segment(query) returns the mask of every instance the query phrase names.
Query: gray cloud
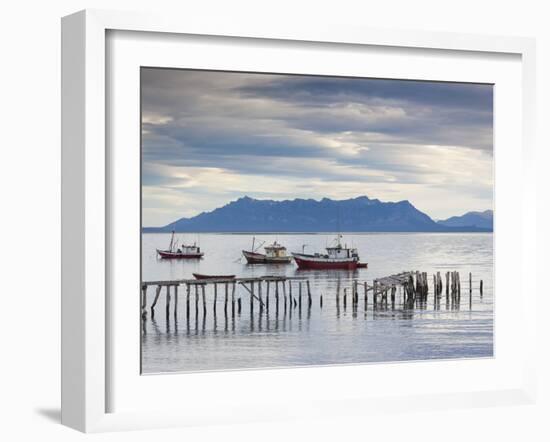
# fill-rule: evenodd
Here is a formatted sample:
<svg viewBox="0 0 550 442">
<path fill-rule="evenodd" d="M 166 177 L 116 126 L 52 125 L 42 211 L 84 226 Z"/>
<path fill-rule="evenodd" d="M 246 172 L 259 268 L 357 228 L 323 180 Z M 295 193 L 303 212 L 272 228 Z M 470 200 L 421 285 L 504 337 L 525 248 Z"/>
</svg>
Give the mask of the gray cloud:
<svg viewBox="0 0 550 442">
<path fill-rule="evenodd" d="M 143 183 L 153 196 L 163 191 L 199 192 L 203 202 L 208 194 L 193 187 L 200 185 L 183 172 L 192 168 L 212 168 L 239 176 L 264 176 L 292 181 L 297 188 L 313 189 L 308 180 L 332 181 L 345 189 L 347 182 L 370 183 L 378 189 L 386 184 L 387 194 L 394 192 L 389 186 L 404 185 L 448 186 L 449 193 L 458 188 L 478 199 L 492 192 L 492 147 L 493 91 L 491 85 L 390 80 L 213 72 L 144 68 L 142 72 L 142 129 Z M 473 178 L 466 173 L 459 173 L 464 161 L 473 161 L 468 167 L 479 169 L 487 179 Z M 258 195 L 277 193 L 258 184 L 254 189 Z M 169 176 L 162 165 L 171 167 Z M 183 173 L 176 176 L 173 167 Z"/>
</svg>

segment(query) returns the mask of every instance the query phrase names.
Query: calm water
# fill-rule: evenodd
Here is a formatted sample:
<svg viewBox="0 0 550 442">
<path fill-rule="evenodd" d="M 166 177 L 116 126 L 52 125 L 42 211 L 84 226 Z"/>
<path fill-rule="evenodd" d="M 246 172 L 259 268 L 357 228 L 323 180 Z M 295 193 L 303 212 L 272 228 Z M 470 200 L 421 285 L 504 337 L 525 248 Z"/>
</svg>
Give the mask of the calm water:
<svg viewBox="0 0 550 442">
<path fill-rule="evenodd" d="M 142 271 L 144 281 L 191 278 L 193 272 L 209 274 L 234 274 L 239 277 L 273 275 L 306 276 L 310 279 L 313 302 L 309 310 L 304 296 L 301 315 L 298 308 L 283 310 L 282 301 L 276 317 L 275 298 L 271 289 L 269 315 L 264 308 L 261 315 L 257 302 L 251 317 L 248 293 L 239 286 L 235 298 L 242 298 L 242 312 L 232 320 L 230 308 L 226 319 L 223 306 L 223 288 L 219 288 L 217 314 L 212 313 L 213 287 L 207 292 L 208 314 L 203 318 L 201 306 L 196 318 L 193 295 L 189 322 L 186 318 L 184 288 L 180 286 L 177 319 L 171 313 L 168 321 L 165 314 L 165 289 L 159 299 L 154 320 L 150 316 L 143 322 L 142 341 L 142 371 L 146 373 L 274 367 L 472 357 L 488 357 L 493 355 L 493 234 L 348 234 L 343 241 L 358 248 L 362 261 L 369 262 L 369 268 L 355 271 L 298 271 L 295 265 L 248 265 L 239 261 L 240 251 L 251 247 L 252 236 L 248 234 L 181 234 L 187 243 L 197 241 L 205 253 L 203 260 L 157 260 L 155 249 L 168 247 L 170 234 L 143 234 Z M 365 311 L 362 290 L 357 311 L 352 310 L 348 293 L 347 308 L 343 308 L 343 290 L 338 311 L 335 298 L 337 279 L 350 291 L 352 279 L 369 280 L 407 270 L 427 271 L 431 289 L 427 305 L 404 308 L 400 291 L 393 306 L 373 308 L 371 291 Z M 461 272 L 462 297 L 459 305 L 447 304 L 444 292 L 439 304 L 433 305 L 432 273 L 454 270 Z M 307 252 L 319 251 L 332 241 L 334 235 L 279 234 L 275 235 L 256 235 L 256 241 L 280 241 L 291 251 L 300 251 L 305 242 Z M 468 274 L 472 271 L 474 290 L 470 303 L 468 291 Z M 484 292 L 481 298 L 478 290 L 480 278 L 484 283 Z M 151 286 L 148 293 L 148 304 L 152 303 L 154 290 Z M 319 296 L 323 295 L 323 308 L 320 307 Z M 297 294 L 297 284 L 292 294 Z"/>
</svg>

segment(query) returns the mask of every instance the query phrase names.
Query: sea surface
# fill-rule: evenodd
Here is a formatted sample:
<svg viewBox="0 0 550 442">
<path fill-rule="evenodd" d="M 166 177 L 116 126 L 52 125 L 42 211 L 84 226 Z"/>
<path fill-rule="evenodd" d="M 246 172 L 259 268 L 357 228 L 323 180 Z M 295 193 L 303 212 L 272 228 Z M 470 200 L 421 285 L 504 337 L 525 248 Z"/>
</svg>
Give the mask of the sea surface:
<svg viewBox="0 0 550 442">
<path fill-rule="evenodd" d="M 316 365 L 491 357 L 493 353 L 494 302 L 493 285 L 493 233 L 371 233 L 345 234 L 342 241 L 357 248 L 362 262 L 368 262 L 368 269 L 320 271 L 299 271 L 294 263 L 286 265 L 247 265 L 240 251 L 251 248 L 253 235 L 257 244 L 276 240 L 286 246 L 289 251 L 301 251 L 304 244 L 306 253 L 321 251 L 334 240 L 335 234 L 179 234 L 179 238 L 187 244 L 197 242 L 206 255 L 200 260 L 164 260 L 156 257 L 156 248 L 167 248 L 171 234 L 150 233 L 142 235 L 142 277 L 144 281 L 192 278 L 192 272 L 207 274 L 234 274 L 238 277 L 257 277 L 267 275 L 306 276 L 311 283 L 312 303 L 309 308 L 304 283 L 302 306 L 284 309 L 282 291 L 277 312 L 273 284 L 271 288 L 269 308 L 260 309 L 257 300 L 251 313 L 248 293 L 242 286 L 236 289 L 236 299 L 241 298 L 242 310 L 233 319 L 229 302 L 228 315 L 224 315 L 224 288 L 218 285 L 218 301 L 214 313 L 213 302 L 213 286 L 206 289 L 207 313 L 203 315 L 201 298 L 197 315 L 192 291 L 189 319 L 186 314 L 185 289 L 181 285 L 178 292 L 178 308 L 174 315 L 173 298 L 170 314 L 166 317 L 164 288 L 161 293 L 153 317 L 149 313 L 142 325 L 142 373 L 155 373 L 305 366 Z M 363 289 L 359 289 L 359 303 L 355 310 L 351 304 L 351 286 L 354 279 L 371 284 L 373 279 L 409 270 L 427 272 L 430 289 L 427 303 L 404 304 L 401 292 L 397 292 L 395 303 L 373 306 L 372 292 L 368 292 L 368 301 L 365 309 Z M 461 295 L 459 304 L 446 299 L 444 274 L 448 271 L 460 271 Z M 444 289 L 440 301 L 434 303 L 432 274 L 441 271 Z M 154 287 L 149 287 L 147 299 L 149 308 L 154 298 Z M 339 306 L 336 301 L 336 289 L 339 278 L 341 286 Z M 472 272 L 473 292 L 469 295 L 468 272 Z M 298 295 L 298 282 L 293 282 L 293 296 Z M 346 308 L 342 305 L 344 287 L 347 291 Z M 483 280 L 483 297 L 479 291 L 479 280 Z M 263 290 L 264 303 L 266 286 Z"/>
</svg>

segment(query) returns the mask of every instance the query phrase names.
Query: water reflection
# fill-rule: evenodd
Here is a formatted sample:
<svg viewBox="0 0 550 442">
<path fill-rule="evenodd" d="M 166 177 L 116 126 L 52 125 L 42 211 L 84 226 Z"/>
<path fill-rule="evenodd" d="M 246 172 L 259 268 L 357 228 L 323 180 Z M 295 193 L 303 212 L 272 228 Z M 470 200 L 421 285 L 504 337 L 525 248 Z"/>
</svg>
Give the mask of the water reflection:
<svg viewBox="0 0 550 442">
<path fill-rule="evenodd" d="M 445 357 L 492 356 L 493 322 L 492 262 L 492 235 L 364 235 L 357 239 L 362 256 L 369 257 L 369 268 L 355 271 L 334 271 L 296 270 L 294 266 L 249 266 L 232 262 L 234 250 L 238 250 L 242 235 L 227 235 L 221 242 L 218 235 L 202 235 L 200 247 L 212 251 L 199 262 L 167 262 L 149 258 L 160 235 L 145 235 L 143 247 L 144 258 L 143 269 L 144 280 L 179 279 L 189 277 L 192 272 L 207 273 L 220 273 L 222 269 L 240 276 L 280 275 L 306 277 L 310 280 L 310 297 L 305 283 L 255 286 L 255 290 L 262 302 L 255 301 L 250 308 L 249 293 L 238 286 L 233 294 L 219 287 L 215 295 L 213 285 L 203 290 L 180 286 L 175 307 L 176 292 L 172 291 L 170 314 L 157 313 L 165 308 L 166 294 L 162 289 L 156 308 L 156 317 L 151 314 L 152 295 L 148 300 L 145 319 L 142 323 L 142 358 L 144 372 L 153 372 L 297 365 L 422 359 Z M 435 298 L 431 286 L 428 298 L 411 297 L 399 286 L 394 293 L 378 294 L 375 301 L 372 291 L 364 292 L 364 282 L 410 268 L 422 270 L 429 273 L 459 270 L 464 279 L 471 270 L 475 278 L 472 296 L 466 288 L 469 282 L 463 280 L 461 297 L 444 292 Z M 285 242 L 291 251 L 292 241 L 298 241 L 301 236 L 285 235 Z M 480 278 L 484 280 L 483 298 L 478 291 Z M 430 253 L 423 253 L 430 244 Z M 363 253 L 362 248 L 373 253 Z"/>
</svg>

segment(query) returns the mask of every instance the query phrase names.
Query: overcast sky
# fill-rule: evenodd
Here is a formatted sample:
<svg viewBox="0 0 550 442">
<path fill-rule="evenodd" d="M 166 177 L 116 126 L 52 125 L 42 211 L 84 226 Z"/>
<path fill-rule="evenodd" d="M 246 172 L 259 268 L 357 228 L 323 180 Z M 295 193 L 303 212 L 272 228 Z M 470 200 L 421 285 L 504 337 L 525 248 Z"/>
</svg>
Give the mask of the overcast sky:
<svg viewBox="0 0 550 442">
<path fill-rule="evenodd" d="M 261 199 L 323 198 L 344 199 L 365 195 L 385 201 L 398 201 L 406 199 L 433 218 L 440 219 L 474 210 L 492 209 L 493 175 L 493 91 L 490 85 L 347 78 L 195 71 L 142 68 L 142 104 L 143 226 L 159 226 L 218 207 L 245 195 Z"/>
</svg>

